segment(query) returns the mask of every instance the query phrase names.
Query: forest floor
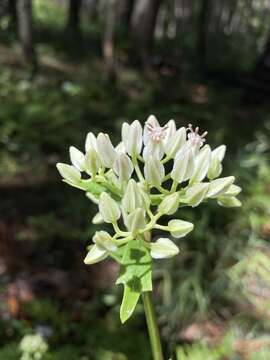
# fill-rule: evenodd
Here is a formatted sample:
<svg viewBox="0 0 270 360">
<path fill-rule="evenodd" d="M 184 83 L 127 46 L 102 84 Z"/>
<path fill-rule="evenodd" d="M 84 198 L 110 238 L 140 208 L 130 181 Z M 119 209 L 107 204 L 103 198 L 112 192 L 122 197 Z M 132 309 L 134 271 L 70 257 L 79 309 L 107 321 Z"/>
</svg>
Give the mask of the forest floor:
<svg viewBox="0 0 270 360">
<path fill-rule="evenodd" d="M 260 130 L 269 127 L 269 104 L 264 93 L 240 84 L 226 84 L 215 78 L 195 78 L 176 72 L 164 64 L 147 77 L 124 62 L 119 62 L 117 85 L 109 84 L 104 75 L 102 61 L 96 56 L 86 56 L 82 59 L 56 54 L 54 48 L 43 45 L 38 46 L 40 67 L 35 79 L 30 79 L 22 66 L 18 46 L 0 45 L 0 121 L 0 196 L 1 200 L 0 241 L 0 288 L 1 306 L 0 343 L 3 348 L 0 352 L 0 357 L 7 360 L 18 359 L 18 342 L 24 334 L 39 330 L 48 335 L 51 349 L 50 359 L 60 360 L 89 359 L 107 360 L 114 359 L 149 359 L 149 347 L 144 332 L 144 317 L 140 306 L 136 317 L 125 327 L 121 327 L 118 317 L 120 290 L 112 288 L 119 267 L 109 262 L 89 268 L 81 263 L 89 240 L 96 228 L 88 222 L 95 211 L 82 194 L 74 192 L 60 182 L 55 166 L 56 161 L 67 159 L 68 145 L 83 146 L 83 136 L 89 131 L 103 131 L 112 132 L 115 141 L 122 121 L 138 118 L 142 121 L 152 112 L 163 122 L 175 117 L 178 125 L 193 123 L 210 132 L 209 141 L 214 144 L 225 143 L 229 145 L 228 168 L 239 169 L 239 176 L 245 185 L 254 181 L 248 204 L 237 224 L 244 222 L 249 215 L 256 224 L 256 236 L 265 241 L 261 247 L 261 253 L 265 252 L 267 241 L 270 235 L 268 214 L 269 208 L 269 164 L 260 163 L 269 144 Z M 257 297 L 252 300 L 221 305 L 219 313 L 214 308 L 177 327 L 177 332 L 172 335 L 161 318 L 164 338 L 173 337 L 174 345 L 205 343 L 218 355 L 212 359 L 238 359 L 253 359 L 252 354 L 269 348 L 270 340 L 267 334 L 270 321 L 268 307 L 270 300 L 268 277 L 261 284 L 255 273 Z M 248 161 L 255 163 L 256 168 L 246 174 L 244 166 L 234 163 L 242 154 L 243 149 L 249 153 Z M 232 327 L 238 335 L 231 340 L 230 333 Z M 254 294 L 254 283 L 250 279 L 249 286 Z M 253 254 L 247 251 L 242 258 L 246 259 Z M 228 347 L 233 349 L 233 355 L 227 355 Z M 247 161 L 246 153 L 241 161 Z"/>
</svg>

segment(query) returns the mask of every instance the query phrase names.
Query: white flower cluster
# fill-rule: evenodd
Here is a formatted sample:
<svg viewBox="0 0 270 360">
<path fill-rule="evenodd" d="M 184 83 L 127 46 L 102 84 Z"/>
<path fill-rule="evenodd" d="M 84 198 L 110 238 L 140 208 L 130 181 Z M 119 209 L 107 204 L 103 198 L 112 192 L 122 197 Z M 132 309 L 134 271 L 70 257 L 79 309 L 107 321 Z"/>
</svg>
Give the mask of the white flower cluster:
<svg viewBox="0 0 270 360">
<path fill-rule="evenodd" d="M 178 219 L 170 220 L 166 226 L 159 224 L 159 219 L 164 215 L 173 215 L 181 205 L 195 207 L 209 199 L 217 199 L 218 204 L 227 207 L 236 207 L 242 205 L 236 197 L 242 189 L 234 184 L 234 176 L 218 178 L 222 171 L 222 162 L 226 149 L 224 144 L 213 150 L 205 142 L 206 132 L 200 135 L 198 127 L 194 130 L 191 125 L 177 129 L 174 120 L 170 120 L 165 126 L 161 127 L 155 116 L 150 115 L 143 128 L 137 119 L 130 124 L 126 123 L 122 124 L 122 141 L 114 148 L 108 135 L 100 132 L 97 137 L 91 132 L 87 135 L 84 153 L 74 147 L 70 147 L 70 157 L 72 165 L 58 163 L 57 167 L 65 182 L 86 192 L 88 197 L 98 205 L 99 211 L 92 221 L 97 224 L 104 222 L 112 224 L 115 234 L 111 235 L 104 231 L 97 231 L 93 238 L 93 242 L 85 259 L 85 264 L 93 264 L 115 253 L 129 242 L 133 240 L 140 240 L 141 244 L 149 250 L 152 257 L 157 259 L 170 257 L 176 255 L 179 251 L 177 246 L 168 238 L 161 238 L 151 243 L 151 230 L 158 229 L 169 232 L 172 237 L 179 238 L 188 234 L 194 227 L 192 223 Z M 87 173 L 87 178 L 82 177 L 83 172 Z"/>
<path fill-rule="evenodd" d="M 21 341 L 20 344 L 20 350 L 22 353 L 21 360 L 41 360 L 44 355 L 47 351 L 48 350 L 48 346 L 44 339 L 41 335 L 37 334 L 33 334 L 35 335 L 25 335 Z"/>
</svg>

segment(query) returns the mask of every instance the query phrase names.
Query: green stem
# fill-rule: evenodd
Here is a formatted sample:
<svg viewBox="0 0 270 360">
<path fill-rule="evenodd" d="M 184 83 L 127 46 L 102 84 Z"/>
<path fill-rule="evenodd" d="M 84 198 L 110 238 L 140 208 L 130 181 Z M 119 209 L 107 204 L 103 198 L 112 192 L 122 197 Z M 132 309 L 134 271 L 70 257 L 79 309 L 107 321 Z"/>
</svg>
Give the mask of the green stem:
<svg viewBox="0 0 270 360">
<path fill-rule="evenodd" d="M 164 360 L 159 332 L 158 328 L 157 321 L 152 298 L 152 292 L 143 292 L 142 294 L 144 305 L 144 307 L 146 318 L 148 329 L 149 336 L 152 350 L 153 360 Z"/>
</svg>

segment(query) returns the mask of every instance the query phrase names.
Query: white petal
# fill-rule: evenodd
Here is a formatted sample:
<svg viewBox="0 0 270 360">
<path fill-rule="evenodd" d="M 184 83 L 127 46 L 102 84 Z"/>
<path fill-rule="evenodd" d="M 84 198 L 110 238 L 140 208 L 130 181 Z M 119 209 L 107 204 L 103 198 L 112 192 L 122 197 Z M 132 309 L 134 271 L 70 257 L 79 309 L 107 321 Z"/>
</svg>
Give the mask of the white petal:
<svg viewBox="0 0 270 360">
<path fill-rule="evenodd" d="M 83 153 L 73 146 L 72 145 L 69 149 L 71 163 L 80 171 L 84 171 L 85 169 L 85 157 Z"/>
<path fill-rule="evenodd" d="M 124 144 L 125 148 L 127 152 L 130 156 L 137 156 L 140 154 L 142 146 L 142 127 L 139 121 L 135 119 L 130 125 L 126 123 L 125 122 L 122 126 L 122 140 Z"/>
<path fill-rule="evenodd" d="M 108 168 L 112 168 L 114 162 L 117 154 L 114 148 L 108 135 L 108 134 L 99 133 L 97 139 L 97 147 L 98 153 L 104 166 Z"/>
<path fill-rule="evenodd" d="M 173 169 L 171 175 L 172 179 L 178 182 L 179 183 L 189 180 L 190 178 L 193 174 L 195 169 L 195 165 L 193 152 L 192 149 L 185 148 L 176 155 L 174 162 Z"/>
<path fill-rule="evenodd" d="M 233 176 L 228 176 L 230 177 L 219 178 L 210 182 L 210 185 L 207 193 L 207 197 L 211 197 L 213 198 L 224 194 L 229 188 L 233 183 L 235 179 Z"/>
<path fill-rule="evenodd" d="M 163 214 L 171 215 L 177 211 L 179 204 L 179 193 L 176 192 L 165 197 L 162 201 L 158 207 L 158 212 L 162 213 Z"/>
<path fill-rule="evenodd" d="M 190 232 L 193 230 L 194 226 L 192 223 L 186 221 L 175 219 L 172 220 L 168 222 L 168 228 L 172 236 L 176 238 L 181 238 L 185 236 Z"/>
<path fill-rule="evenodd" d="M 210 145 L 205 145 L 199 152 L 195 159 L 195 170 L 191 180 L 192 183 L 202 181 L 205 177 L 208 171 L 210 165 L 211 157 L 211 150 L 209 146 Z"/>
<path fill-rule="evenodd" d="M 171 136 L 170 137 L 165 144 L 165 152 L 169 157 L 173 158 L 178 152 L 185 145 L 186 141 L 186 129 L 183 127 L 179 129 Z"/>
<path fill-rule="evenodd" d="M 134 179 L 131 179 L 128 183 L 124 196 L 122 200 L 122 205 L 125 212 L 130 213 L 136 210 L 137 208 L 142 206 L 143 202 L 142 195 L 138 185 Z"/>
<path fill-rule="evenodd" d="M 147 119 L 145 123 L 143 135 L 143 141 L 145 145 L 147 145 L 150 139 L 149 132 L 147 125 L 152 125 L 154 128 L 159 127 L 160 127 L 160 125 L 157 119 L 154 115 L 150 115 Z"/>
<path fill-rule="evenodd" d="M 104 220 L 99 212 L 93 217 L 92 222 L 92 223 L 96 225 L 104 223 Z"/>
<path fill-rule="evenodd" d="M 206 197 L 209 187 L 209 183 L 198 183 L 187 189 L 186 195 L 187 201 L 190 206 L 195 207 L 199 205 Z"/>
<path fill-rule="evenodd" d="M 241 187 L 238 186 L 234 184 L 232 184 L 228 189 L 224 195 L 225 196 L 232 196 L 232 197 L 236 196 L 242 191 Z"/>
<path fill-rule="evenodd" d="M 85 259 L 84 258 L 84 263 L 88 265 L 94 264 L 103 260 L 108 256 L 108 252 L 106 250 L 102 249 L 100 249 L 96 244 L 90 246 L 90 249 Z"/>
<path fill-rule="evenodd" d="M 115 149 L 118 154 L 125 153 L 126 153 L 126 151 L 124 143 L 121 141 L 115 148 Z"/>
<path fill-rule="evenodd" d="M 114 171 L 119 178 L 119 180 L 120 182 L 129 180 L 134 169 L 133 165 L 130 159 L 126 154 L 122 153 L 118 155 L 114 163 L 113 167 Z"/>
<path fill-rule="evenodd" d="M 240 207 L 242 205 L 240 201 L 235 197 L 223 196 L 222 196 L 218 198 L 218 204 L 225 207 Z"/>
<path fill-rule="evenodd" d="M 93 238 L 93 242 L 96 243 L 99 248 L 110 252 L 113 252 L 117 250 L 117 247 L 109 233 L 108 233 L 105 231 L 97 231 L 94 236 Z"/>
<path fill-rule="evenodd" d="M 173 136 L 175 135 L 176 131 L 176 125 L 174 120 L 171 120 L 165 125 L 166 129 L 166 133 L 165 137 L 163 141 L 166 150 L 166 147 L 170 142 Z"/>
<path fill-rule="evenodd" d="M 71 182 L 71 183 L 75 183 L 81 180 L 81 173 L 73 166 L 67 164 L 61 163 L 57 163 L 57 165 L 56 166 L 59 172 L 64 179 Z"/>
<path fill-rule="evenodd" d="M 151 248 L 151 249 L 150 253 L 152 258 L 159 259 L 166 258 L 170 258 L 178 254 L 179 253 L 179 249 L 178 248 L 170 239 L 166 238 L 161 238 L 157 240 L 157 241 L 150 244 Z"/>
<path fill-rule="evenodd" d="M 97 146 L 96 139 L 95 135 L 91 132 L 89 132 L 86 137 L 85 146 L 85 152 L 87 152 L 90 148 L 94 148 L 97 152 Z"/>
<path fill-rule="evenodd" d="M 150 156 L 148 161 L 145 164 L 144 170 L 145 178 L 149 183 L 156 186 L 161 184 L 164 178 L 165 174 L 164 166 L 163 165 L 158 158 L 151 156 Z"/>
<path fill-rule="evenodd" d="M 100 168 L 101 166 L 101 162 L 97 152 L 95 149 L 90 147 L 88 151 L 85 156 L 85 164 L 86 172 L 90 175 L 96 174 Z"/>
<path fill-rule="evenodd" d="M 220 146 L 216 148 L 212 151 L 212 155 L 213 157 L 217 157 L 218 158 L 220 162 L 222 162 L 225 155 L 226 150 L 226 146 L 224 145 L 220 145 Z"/>
<path fill-rule="evenodd" d="M 99 211 L 101 215 L 105 222 L 109 223 L 113 223 L 117 221 L 120 217 L 121 214 L 118 205 L 115 200 L 112 199 L 110 195 L 105 192 L 103 192 L 100 197 L 99 202 Z"/>
<path fill-rule="evenodd" d="M 150 156 L 153 156 L 160 160 L 161 160 L 164 154 L 164 146 L 163 142 L 158 143 L 152 142 L 154 141 L 149 141 L 147 145 L 144 148 L 143 153 L 143 157 L 145 161 L 149 161 Z"/>
<path fill-rule="evenodd" d="M 127 226 L 130 232 L 131 231 L 133 233 L 138 231 L 139 230 L 144 228 L 146 224 L 145 217 L 145 213 L 144 209 L 140 208 L 137 208 L 135 211 L 128 215 L 127 219 L 126 220 Z"/>
</svg>

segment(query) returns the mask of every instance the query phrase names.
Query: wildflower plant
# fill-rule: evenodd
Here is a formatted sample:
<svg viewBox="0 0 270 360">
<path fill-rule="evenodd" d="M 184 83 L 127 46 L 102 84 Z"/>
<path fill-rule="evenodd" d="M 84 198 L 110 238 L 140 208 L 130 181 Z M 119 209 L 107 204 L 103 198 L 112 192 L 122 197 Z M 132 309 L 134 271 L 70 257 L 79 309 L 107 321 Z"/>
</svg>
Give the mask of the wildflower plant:
<svg viewBox="0 0 270 360">
<path fill-rule="evenodd" d="M 122 124 L 122 141 L 114 148 L 108 134 L 100 133 L 96 136 L 91 132 L 87 134 L 84 153 L 72 146 L 70 148 L 70 157 L 72 165 L 61 163 L 57 163 L 58 170 L 66 183 L 86 192 L 86 196 L 98 206 L 98 211 L 93 220 L 94 224 L 109 223 L 112 227 L 112 233 L 102 230 L 95 233 L 84 260 L 85 264 L 94 264 L 110 257 L 121 264 L 121 270 L 116 284 L 123 284 L 124 290 L 120 313 L 120 318 L 123 324 L 131 316 L 141 295 L 143 298 L 154 359 L 162 359 L 162 354 L 151 297 L 152 285 L 152 259 L 160 259 L 173 257 L 179 253 L 179 248 L 173 239 L 183 238 L 193 230 L 194 224 L 183 219 L 175 218 L 168 221 L 166 225 L 161 225 L 160 220 L 163 216 L 172 216 L 181 207 L 188 206 L 195 207 L 204 202 L 212 200 L 225 207 L 237 207 L 242 204 L 236 197 L 242 189 L 234 184 L 234 176 L 221 177 L 222 163 L 227 146 L 222 145 L 212 150 L 209 145 L 205 144 L 207 132 L 200 135 L 198 126 L 194 129 L 191 125 L 177 129 L 174 120 L 170 120 L 165 126 L 161 127 L 155 116 L 150 115 L 143 128 L 138 120 Z M 162 230 L 166 235 L 152 242 L 152 235 L 155 230 Z"/>
<path fill-rule="evenodd" d="M 22 339 L 19 347 L 22 354 L 20 359 L 23 360 L 41 360 L 44 356 L 48 350 L 48 346 L 46 342 L 42 336 L 38 334 L 35 334 L 31 335 L 25 335 Z"/>
</svg>

